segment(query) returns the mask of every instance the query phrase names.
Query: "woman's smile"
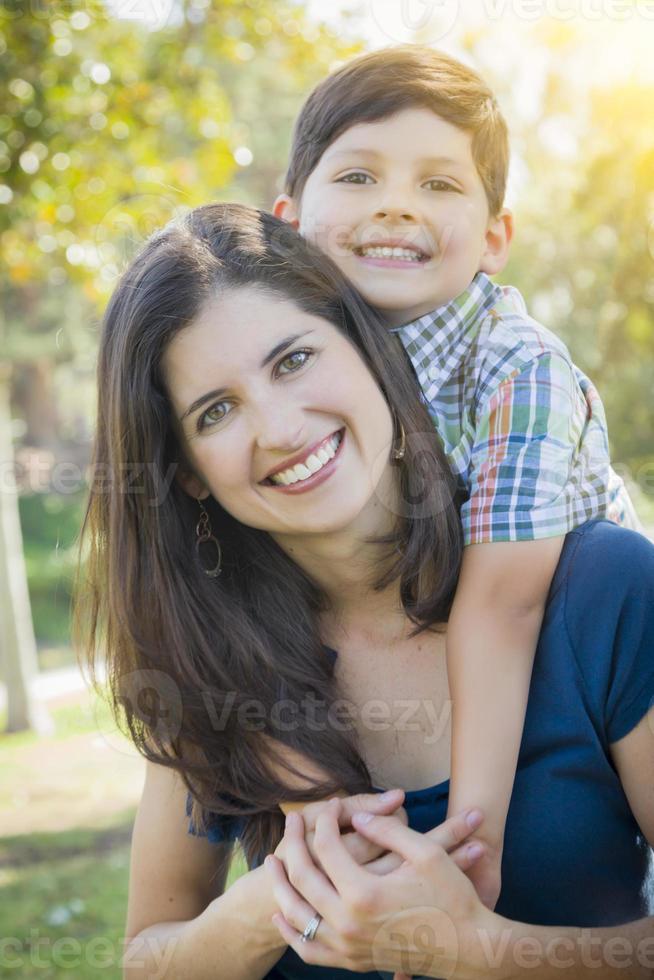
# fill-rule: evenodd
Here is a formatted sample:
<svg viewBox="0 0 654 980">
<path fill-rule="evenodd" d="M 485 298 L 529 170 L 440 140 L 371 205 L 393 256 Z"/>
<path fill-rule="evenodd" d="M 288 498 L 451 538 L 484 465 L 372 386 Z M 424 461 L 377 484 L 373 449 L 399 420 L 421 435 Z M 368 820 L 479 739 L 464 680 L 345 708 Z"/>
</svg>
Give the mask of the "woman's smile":
<svg viewBox="0 0 654 980">
<path fill-rule="evenodd" d="M 279 469 L 262 481 L 262 485 L 269 486 L 281 491 L 289 493 L 301 493 L 311 489 L 325 482 L 338 466 L 341 455 L 341 450 L 345 437 L 345 429 L 342 428 L 323 440 L 314 447 L 298 462 L 289 467 Z"/>
<path fill-rule="evenodd" d="M 289 299 L 261 289 L 240 287 L 211 298 L 188 327 L 171 341 L 163 357 L 167 383 L 182 430 L 189 461 L 200 481 L 193 495 L 208 490 L 225 510 L 241 522 L 276 535 L 324 534 L 364 525 L 367 533 L 387 533 L 394 520 L 390 510 L 379 506 L 379 494 L 395 477 L 388 466 L 393 433 L 393 419 L 382 392 L 357 349 L 334 323 L 308 312 Z M 284 500 L 302 494 L 302 505 Z M 204 423 L 197 427 L 197 413 Z M 208 411 L 202 403 L 213 403 Z"/>
</svg>

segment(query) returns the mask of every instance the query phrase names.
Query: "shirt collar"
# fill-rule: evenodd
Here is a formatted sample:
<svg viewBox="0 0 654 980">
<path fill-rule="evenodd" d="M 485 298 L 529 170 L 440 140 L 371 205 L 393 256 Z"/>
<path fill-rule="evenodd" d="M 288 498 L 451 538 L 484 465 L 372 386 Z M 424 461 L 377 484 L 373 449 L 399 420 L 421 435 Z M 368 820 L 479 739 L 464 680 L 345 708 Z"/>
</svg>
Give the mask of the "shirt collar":
<svg viewBox="0 0 654 980">
<path fill-rule="evenodd" d="M 450 302 L 400 327 L 390 328 L 390 332 L 402 335 L 401 339 L 408 341 L 415 340 L 427 327 L 434 338 L 434 355 L 451 350 L 460 343 L 473 324 L 479 322 L 480 317 L 502 298 L 503 294 L 501 287 L 493 283 L 485 273 L 478 272 L 467 289 Z"/>
</svg>

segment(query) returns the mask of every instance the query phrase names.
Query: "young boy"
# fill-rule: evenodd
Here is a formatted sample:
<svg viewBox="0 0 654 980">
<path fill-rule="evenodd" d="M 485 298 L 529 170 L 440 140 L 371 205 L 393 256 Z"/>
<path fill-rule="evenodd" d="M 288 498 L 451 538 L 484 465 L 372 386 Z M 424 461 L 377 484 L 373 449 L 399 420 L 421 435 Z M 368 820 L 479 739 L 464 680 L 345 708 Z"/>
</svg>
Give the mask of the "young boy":
<svg viewBox="0 0 654 980">
<path fill-rule="evenodd" d="M 285 192 L 276 201 L 274 211 L 329 253 L 366 299 L 379 310 L 409 355 L 452 467 L 469 494 L 462 510 L 465 555 L 447 634 L 448 673 L 453 706 L 450 814 L 469 806 L 481 806 L 486 820 L 477 835 L 487 843 L 487 855 L 470 874 L 482 900 L 492 909 L 499 895 L 504 828 L 514 779 L 534 655 L 548 593 L 565 534 L 588 519 L 606 516 L 638 526 L 623 484 L 610 468 L 604 407 L 590 382 L 572 363 L 564 343 L 529 316 L 518 290 L 495 286 L 488 277 L 504 269 L 513 232 L 512 215 L 503 206 L 509 156 L 507 127 L 491 91 L 472 69 L 430 48 L 403 46 L 370 53 L 349 63 L 322 82 L 309 96 L 296 123 Z"/>
</svg>

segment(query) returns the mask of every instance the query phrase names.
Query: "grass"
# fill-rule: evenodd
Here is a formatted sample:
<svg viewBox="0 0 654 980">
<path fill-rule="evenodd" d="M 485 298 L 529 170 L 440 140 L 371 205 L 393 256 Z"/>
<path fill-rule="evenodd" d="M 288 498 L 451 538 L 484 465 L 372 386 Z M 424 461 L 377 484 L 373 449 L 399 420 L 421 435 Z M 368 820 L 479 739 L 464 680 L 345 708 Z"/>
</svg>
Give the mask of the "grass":
<svg viewBox="0 0 654 980">
<path fill-rule="evenodd" d="M 52 737 L 40 738 L 31 733 L 14 733 L 0 737 L 0 768 L 3 774 L 0 790 L 0 913 L 0 978 L 63 980 L 69 978 L 120 980 L 128 883 L 131 830 L 142 784 L 144 763 L 128 742 L 115 732 L 107 705 L 85 691 L 51 708 L 56 729 Z M 240 855 L 231 864 L 228 885 L 246 869 Z"/>
</svg>

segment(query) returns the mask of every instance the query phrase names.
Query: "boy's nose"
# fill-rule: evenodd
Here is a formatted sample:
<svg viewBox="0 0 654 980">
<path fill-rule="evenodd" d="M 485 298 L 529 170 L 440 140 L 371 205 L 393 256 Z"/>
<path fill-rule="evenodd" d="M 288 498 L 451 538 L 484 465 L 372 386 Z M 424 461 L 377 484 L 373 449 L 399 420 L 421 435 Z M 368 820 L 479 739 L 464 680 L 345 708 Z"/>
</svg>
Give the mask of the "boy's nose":
<svg viewBox="0 0 654 980">
<path fill-rule="evenodd" d="M 417 222 L 417 217 L 408 207 L 396 207 L 383 205 L 376 210 L 373 216 L 374 220 L 384 221 L 393 220 L 404 222 Z"/>
</svg>

